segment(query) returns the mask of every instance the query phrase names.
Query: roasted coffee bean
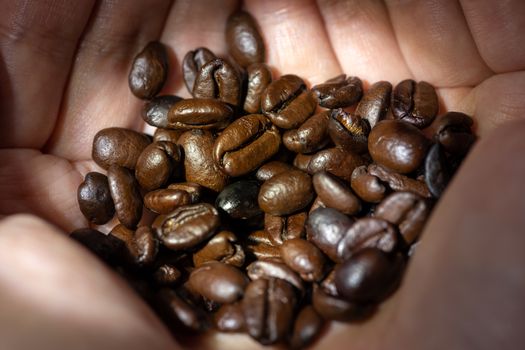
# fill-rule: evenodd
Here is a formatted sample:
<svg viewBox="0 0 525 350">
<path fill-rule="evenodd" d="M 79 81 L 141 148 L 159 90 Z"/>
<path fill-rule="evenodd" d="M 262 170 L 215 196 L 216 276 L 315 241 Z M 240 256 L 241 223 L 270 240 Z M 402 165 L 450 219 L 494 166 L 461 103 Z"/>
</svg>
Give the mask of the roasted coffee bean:
<svg viewBox="0 0 525 350">
<path fill-rule="evenodd" d="M 368 135 L 370 132 L 370 126 L 367 120 L 355 115 L 348 113 L 341 109 L 332 110 L 328 124 L 328 133 L 332 141 L 338 146 L 347 151 L 358 153 L 366 152 L 368 145 Z"/>
<path fill-rule="evenodd" d="M 380 249 L 372 248 L 367 248 L 356 253 L 337 267 L 335 273 L 335 281 L 338 294 L 349 302 L 364 303 L 376 303 L 382 300 L 398 286 L 404 264 L 402 258 L 398 255 L 390 257 Z"/>
<path fill-rule="evenodd" d="M 402 174 L 407 174 L 417 169 L 422 163 L 426 155 L 426 152 L 430 144 L 429 140 L 415 126 L 399 120 L 384 120 L 376 125 L 370 133 L 368 140 L 368 146 L 370 154 L 375 162 Z"/>
<path fill-rule="evenodd" d="M 245 332 L 245 323 L 243 310 L 241 301 L 237 303 L 229 304 L 222 305 L 214 315 L 214 324 L 216 329 L 222 332 Z"/>
<path fill-rule="evenodd" d="M 183 298 L 174 290 L 167 288 L 163 288 L 158 293 L 156 297 L 157 310 L 166 320 L 168 325 L 172 325 L 170 328 L 181 330 L 175 325 L 179 324 L 192 330 L 197 331 L 202 331 L 207 328 L 207 323 L 206 316 L 202 310 L 191 303 L 187 298 Z"/>
<path fill-rule="evenodd" d="M 215 140 L 211 132 L 204 130 L 192 130 L 183 134 L 179 139 L 179 143 L 184 149 L 184 161 L 185 177 L 186 181 L 196 183 L 215 192 L 220 192 L 225 186 L 229 177 L 221 171 L 213 159 L 213 149 Z"/>
<path fill-rule="evenodd" d="M 226 41 L 229 54 L 243 67 L 247 68 L 250 64 L 264 62 L 266 53 L 263 39 L 259 31 L 258 26 L 254 18 L 248 13 L 244 11 L 239 11 L 230 15 L 227 20 L 226 27 Z"/>
<path fill-rule="evenodd" d="M 271 279 L 275 278 L 284 280 L 302 292 L 304 291 L 304 284 L 302 280 L 298 274 L 288 266 L 285 264 L 276 260 L 258 260 L 254 262 L 247 266 L 246 271 L 248 275 L 251 280 L 264 279 Z"/>
<path fill-rule="evenodd" d="M 337 209 L 344 214 L 352 215 L 358 213 L 361 209 L 361 203 L 358 197 L 354 195 L 351 189 L 337 177 L 325 171 L 317 172 L 313 177 L 313 184 L 315 191 L 320 199 L 326 207 Z"/>
<path fill-rule="evenodd" d="M 355 115 L 367 120 L 372 128 L 380 121 L 384 119 L 390 105 L 392 87 L 391 83 L 384 81 L 379 81 L 372 85 L 364 95 L 357 106 L 355 111 Z"/>
<path fill-rule="evenodd" d="M 246 253 L 251 255 L 259 260 L 273 260 L 280 259 L 280 251 L 278 246 L 274 246 L 269 237 L 268 232 L 261 230 L 257 231 L 254 231 L 247 236 L 246 243 Z"/>
<path fill-rule="evenodd" d="M 293 169 L 293 166 L 284 162 L 278 161 L 271 161 L 260 166 L 255 175 L 256 179 L 263 182 L 280 173 Z"/>
<path fill-rule="evenodd" d="M 296 238 L 294 239 L 287 240 L 280 246 L 281 256 L 285 264 L 298 273 L 302 279 L 308 282 L 318 281 L 323 277 L 325 270 L 325 258 L 322 252 L 313 244 L 303 239 Z"/>
<path fill-rule="evenodd" d="M 454 155 L 463 155 L 467 153 L 475 140 L 475 136 L 472 132 L 473 119 L 464 113 L 456 112 L 448 112 L 439 118 L 436 123 L 436 130 L 434 138 L 446 151 Z"/>
<path fill-rule="evenodd" d="M 375 209 L 375 216 L 385 220 L 397 226 L 405 242 L 409 245 L 413 244 L 417 239 L 423 229 L 431 210 L 429 202 L 420 196 L 410 192 L 394 192 L 384 199 Z"/>
<path fill-rule="evenodd" d="M 233 114 L 233 109 L 225 103 L 218 100 L 207 98 L 196 98 L 183 100 L 173 104 L 168 113 L 168 123 L 167 127 L 173 129 L 222 129 L 227 126 Z"/>
<path fill-rule="evenodd" d="M 377 177 L 372 175 L 368 173 L 367 166 L 361 166 L 354 169 L 351 179 L 351 186 L 355 193 L 362 199 L 367 202 L 374 203 L 378 203 L 385 197 L 386 193 L 386 187 L 381 183 Z"/>
<path fill-rule="evenodd" d="M 440 144 L 435 144 L 429 148 L 425 161 L 425 182 L 430 192 L 435 198 L 439 198 L 444 191 L 452 177 L 452 170 L 444 151 Z"/>
<path fill-rule="evenodd" d="M 151 144 L 144 149 L 137 161 L 135 171 L 135 177 L 142 188 L 148 191 L 154 190 L 159 188 L 166 184 L 173 172 L 174 168 L 178 167 L 182 160 L 181 150 L 179 146 L 170 142 L 164 141 L 159 141 Z"/>
<path fill-rule="evenodd" d="M 184 56 L 182 64 L 182 71 L 185 84 L 189 92 L 192 93 L 193 91 L 195 79 L 198 73 L 204 65 L 217 57 L 208 49 L 204 47 L 200 47 L 193 51 L 190 51 Z"/>
<path fill-rule="evenodd" d="M 313 175 L 314 174 L 321 171 L 326 171 L 350 183 L 352 173 L 355 168 L 366 163 L 363 157 L 353 152 L 348 152 L 338 147 L 321 150 L 314 155 L 313 155 L 308 165 L 308 173 Z"/>
<path fill-rule="evenodd" d="M 136 227 L 141 218 L 143 206 L 142 198 L 137 181 L 129 169 L 116 165 L 111 165 L 108 170 L 108 179 L 110 192 L 115 206 L 117 217 L 122 224 L 128 228 L 132 229 Z"/>
<path fill-rule="evenodd" d="M 185 205 L 192 204 L 191 197 L 187 192 L 182 190 L 165 189 L 161 189 L 147 193 L 144 197 L 144 204 L 147 208 L 156 213 L 161 214 L 167 214 L 179 207 Z"/>
<path fill-rule="evenodd" d="M 247 67 L 247 77 L 248 81 L 247 86 L 247 90 L 243 109 L 248 113 L 261 113 L 261 97 L 263 92 L 272 81 L 272 74 L 270 69 L 265 63 L 254 63 Z"/>
<path fill-rule="evenodd" d="M 233 183 L 225 187 L 219 194 L 215 202 L 215 207 L 233 219 L 249 219 L 262 214 L 262 212 L 258 205 L 257 201 L 259 190 L 259 183 L 255 180 L 242 180 Z"/>
<path fill-rule="evenodd" d="M 202 66 L 195 79 L 193 90 L 193 95 L 195 98 L 208 99 L 216 99 L 233 106 L 239 106 L 241 95 L 241 79 L 239 74 L 235 68 L 227 62 L 219 58 L 215 58 Z"/>
<path fill-rule="evenodd" d="M 310 153 L 316 151 L 325 146 L 328 142 L 327 134 L 330 111 L 323 111 L 307 119 L 298 129 L 288 130 L 283 135 L 283 143 L 287 149 L 297 153 Z"/>
<path fill-rule="evenodd" d="M 168 72 L 168 61 L 167 52 L 165 47 L 161 42 L 152 41 L 146 45 L 144 49 L 135 56 L 128 78 L 129 86 L 132 93 L 137 97 L 143 99 L 150 99 L 157 95 L 164 85 Z"/>
<path fill-rule="evenodd" d="M 165 246 L 173 250 L 179 250 L 191 248 L 211 237 L 219 225 L 219 215 L 216 209 L 212 206 L 206 203 L 191 205 L 183 206 L 176 209 L 168 215 L 163 217 L 156 230 L 157 235 Z"/>
<path fill-rule="evenodd" d="M 344 236 L 339 242 L 337 249 L 337 253 L 341 261 L 345 261 L 364 248 L 376 248 L 386 253 L 390 253 L 394 252 L 398 245 L 398 233 L 395 227 L 387 221 L 379 218 L 360 218 L 351 226 Z"/>
<path fill-rule="evenodd" d="M 184 132 L 184 130 L 175 130 L 169 129 L 157 128 L 153 136 L 153 142 L 166 141 L 176 144 L 177 144 L 179 138 Z"/>
<path fill-rule="evenodd" d="M 98 225 L 106 224 L 115 214 L 115 208 L 111 196 L 107 177 L 101 173 L 91 172 L 86 175 L 84 181 L 79 186 L 77 192 L 77 198 L 80 210 L 85 217 L 91 222 Z"/>
<path fill-rule="evenodd" d="M 345 74 L 342 74 L 321 84 L 315 86 L 311 89 L 319 100 L 319 105 L 323 107 L 331 109 L 347 107 L 356 103 L 361 99 L 363 92 L 362 81 L 357 77 L 352 76 L 347 78 Z"/>
<path fill-rule="evenodd" d="M 317 312 L 326 320 L 332 320 L 344 322 L 352 321 L 361 319 L 370 313 L 372 307 L 368 305 L 362 305 L 355 303 L 349 302 L 339 297 L 330 295 L 324 292 L 319 286 L 314 284 L 312 298 L 312 305 Z"/>
<path fill-rule="evenodd" d="M 331 296 L 339 297 L 338 296 L 338 294 L 337 289 L 335 283 L 335 266 L 327 275 L 319 285 L 323 292 Z"/>
<path fill-rule="evenodd" d="M 392 114 L 398 119 L 411 124 L 421 129 L 431 124 L 438 112 L 439 104 L 436 92 L 433 86 L 426 82 L 422 81 L 416 83 L 414 80 L 408 79 L 401 82 L 394 88 L 392 96 Z"/>
<path fill-rule="evenodd" d="M 307 305 L 299 312 L 296 318 L 290 342 L 291 349 L 303 349 L 315 340 L 322 330 L 323 324 L 324 323 L 322 317 L 317 313 L 312 305 Z"/>
<path fill-rule="evenodd" d="M 306 226 L 307 239 L 313 243 L 331 259 L 336 262 L 340 260 L 336 250 L 339 243 L 353 223 L 353 219 L 332 208 L 319 208 L 309 214 Z"/>
<path fill-rule="evenodd" d="M 206 298 L 219 303 L 231 303 L 243 297 L 244 289 L 248 282 L 246 276 L 238 269 L 230 265 L 215 261 L 211 261 L 193 270 L 189 277 L 189 281 L 193 289 Z"/>
<path fill-rule="evenodd" d="M 105 262 L 111 264 L 120 262 L 124 255 L 126 248 L 124 242 L 118 238 L 110 235 L 106 235 L 103 233 L 94 229 L 86 228 L 74 230 L 70 235 L 70 237 L 79 242 Z"/>
<path fill-rule="evenodd" d="M 293 161 L 293 166 L 299 169 L 300 170 L 307 172 L 310 162 L 314 155 L 308 154 L 299 154 L 301 153 L 297 154 Z"/>
<path fill-rule="evenodd" d="M 245 296 L 242 302 L 246 326 L 249 335 L 264 345 L 272 344 L 284 339 L 287 335 L 292 325 L 296 300 L 292 286 L 285 281 L 280 279 L 259 279 L 250 283 L 246 289 Z"/>
<path fill-rule="evenodd" d="M 312 201 L 314 194 L 311 178 L 307 173 L 299 170 L 291 170 L 279 174 L 264 182 L 260 189 L 258 199 L 259 207 L 266 213 L 274 215 L 287 215 L 298 211 L 306 207 Z"/>
<path fill-rule="evenodd" d="M 177 190 L 181 190 L 187 192 L 190 196 L 190 201 L 193 205 L 194 204 L 199 202 L 203 196 L 204 192 L 204 187 L 196 183 L 188 182 L 181 182 L 183 183 L 178 183 L 170 184 L 167 189 Z"/>
<path fill-rule="evenodd" d="M 269 214 L 265 214 L 264 219 L 264 227 L 269 237 L 272 244 L 277 245 L 281 245 L 284 241 L 295 238 L 302 238 L 305 234 L 305 225 L 307 217 L 307 212 L 301 212 L 299 213 L 287 216 L 276 216 Z"/>
<path fill-rule="evenodd" d="M 265 90 L 261 98 L 261 107 L 264 114 L 277 126 L 284 129 L 292 129 L 297 127 L 303 123 L 308 117 L 312 115 L 315 110 L 317 104 L 316 99 L 312 92 L 306 90 L 305 82 L 297 76 L 293 75 L 283 75 L 277 80 L 272 82 Z"/>
<path fill-rule="evenodd" d="M 171 95 L 164 95 L 162 96 L 157 96 L 152 99 L 144 104 L 142 111 L 142 117 L 144 121 L 150 125 L 161 128 L 168 128 L 168 113 L 171 107 L 176 103 L 182 100 L 182 98 L 177 96 Z"/>
<path fill-rule="evenodd" d="M 107 169 L 113 164 L 122 166 L 130 169 L 134 169 L 138 158 L 142 152 L 151 142 L 149 136 L 128 129 L 112 127 L 100 130 L 94 137 L 92 152 L 92 159 L 102 168 Z"/>
<path fill-rule="evenodd" d="M 181 273 L 174 265 L 165 263 L 167 264 L 163 264 L 156 269 L 153 275 L 153 278 L 156 284 L 162 286 L 171 286 L 175 284 L 179 281 L 181 277 Z"/>
<path fill-rule="evenodd" d="M 195 267 L 198 267 L 210 261 L 217 261 L 239 267 L 243 266 L 245 259 L 245 254 L 240 244 L 238 244 L 237 237 L 232 232 L 226 231 L 221 231 L 208 241 L 205 246 L 193 254 L 193 262 Z"/>
<path fill-rule="evenodd" d="M 432 196 L 425 182 L 420 180 L 411 178 L 407 176 L 396 173 L 390 170 L 376 164 L 370 164 L 367 169 L 369 174 L 376 177 L 389 186 L 392 190 L 397 191 L 407 191 L 415 193 L 423 197 L 428 198 Z"/>
<path fill-rule="evenodd" d="M 113 227 L 109 233 L 109 236 L 112 236 L 118 238 L 128 246 L 133 243 L 132 242 L 134 237 L 134 231 L 128 228 L 122 224 L 118 224 Z"/>
<path fill-rule="evenodd" d="M 129 248 L 134 264 L 141 266 L 147 266 L 151 265 L 154 261 L 157 255 L 158 251 L 158 242 L 154 235 L 154 234 L 150 227 L 146 226 L 141 226 L 135 231 L 132 243 L 132 245 L 127 247 Z"/>
<path fill-rule="evenodd" d="M 326 206 L 318 196 L 317 196 L 313 203 L 312 204 L 310 208 L 309 213 L 310 213 L 319 208 L 326 208 Z"/>
</svg>

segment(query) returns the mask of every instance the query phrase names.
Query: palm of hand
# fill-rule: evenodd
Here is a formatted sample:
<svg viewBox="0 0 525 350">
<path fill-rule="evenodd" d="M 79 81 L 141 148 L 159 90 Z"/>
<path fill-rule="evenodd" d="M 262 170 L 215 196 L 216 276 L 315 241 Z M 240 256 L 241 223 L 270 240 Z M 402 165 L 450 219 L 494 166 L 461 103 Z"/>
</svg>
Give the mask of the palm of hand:
<svg viewBox="0 0 525 350">
<path fill-rule="evenodd" d="M 139 115 L 141 102 L 132 96 L 127 85 L 127 75 L 132 57 L 149 40 L 158 38 L 172 48 L 172 73 L 164 92 L 187 96 L 180 74 L 180 60 L 187 51 L 204 45 L 220 56 L 226 53 L 223 32 L 226 17 L 237 6 L 237 2 L 177 1 L 170 7 L 169 1 L 143 2 L 103 2 L 94 6 L 90 1 L 73 5 L 66 1 L 39 2 L 23 7 L 13 1 L 0 16 L 0 39 L 4 65 L 0 65 L 2 81 L 2 112 L 0 181 L 1 185 L 0 214 L 5 215 L 17 212 L 34 213 L 68 230 L 86 225 L 76 203 L 76 189 L 86 172 L 97 168 L 90 159 L 91 141 L 96 132 L 104 127 L 119 126 L 143 129 L 144 125 Z M 395 3 L 344 1 L 289 1 L 247 1 L 245 5 L 258 21 L 266 41 L 269 64 L 283 74 L 294 73 L 315 84 L 342 73 L 358 76 L 369 83 L 384 79 L 395 83 L 406 78 L 428 81 L 437 87 L 444 110 L 459 110 L 475 116 L 478 134 L 483 138 L 497 124 L 520 117 L 525 109 L 523 94 L 525 87 L 525 48 L 516 44 L 525 27 L 522 4 L 516 2 L 511 12 L 496 4 L 437 2 L 426 1 Z M 418 308 L 424 300 L 422 293 L 431 287 L 421 288 L 415 281 L 432 281 L 422 275 L 436 265 L 431 257 L 439 254 L 430 248 L 425 256 L 419 256 L 421 267 L 409 270 L 404 287 L 367 324 L 333 327 L 319 345 L 332 348 L 348 339 L 357 347 L 371 348 L 397 336 L 396 340 L 410 344 L 409 334 L 425 334 L 415 326 L 431 322 Z M 93 301 L 91 309 L 103 308 L 102 297 L 122 297 L 113 308 L 129 316 L 128 328 L 138 330 L 143 340 L 155 337 L 160 347 L 170 343 L 164 331 L 153 329 L 140 314 L 148 312 L 101 268 L 87 274 L 77 289 Z M 52 262 L 40 268 L 39 274 L 49 277 L 57 273 L 76 282 L 75 270 L 93 263 L 83 254 L 66 264 L 61 262 L 77 253 L 77 248 L 49 233 L 43 233 L 39 256 Z M 86 328 L 98 321 L 90 321 L 86 308 L 57 288 L 48 292 L 52 300 L 68 299 Z M 212 337 L 203 339 L 203 345 L 220 348 L 231 347 L 247 348 L 245 343 Z M 429 242 L 440 243 L 444 238 L 431 235 L 444 226 L 434 219 L 426 233 Z M 14 237 L 0 237 L 0 245 L 19 240 L 30 250 L 38 248 L 27 239 Z M 65 323 L 65 319 L 55 318 L 60 327 L 75 329 L 75 325 Z M 103 286 L 88 292 L 91 281 L 99 280 Z M 57 239 L 66 253 L 53 248 Z M 28 300 L 37 303 L 45 301 L 29 295 Z M 28 223 L 25 231 L 42 224 Z M 141 339 L 137 337 L 137 343 L 127 341 L 139 349 Z M 11 251 L 12 259 L 21 259 L 18 253 Z M 126 329 L 125 322 L 114 329 Z M 54 231 L 45 225 L 41 230 Z"/>
</svg>

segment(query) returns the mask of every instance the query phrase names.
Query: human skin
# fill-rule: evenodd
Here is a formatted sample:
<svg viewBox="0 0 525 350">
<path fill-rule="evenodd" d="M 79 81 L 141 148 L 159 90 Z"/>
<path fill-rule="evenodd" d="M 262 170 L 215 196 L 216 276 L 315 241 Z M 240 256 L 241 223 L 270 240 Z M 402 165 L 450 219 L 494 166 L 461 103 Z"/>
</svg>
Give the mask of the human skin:
<svg viewBox="0 0 525 350">
<path fill-rule="evenodd" d="M 396 83 L 407 78 L 427 81 L 437 87 L 443 111 L 461 111 L 474 116 L 479 140 L 436 208 L 398 292 L 365 324 L 333 324 L 315 346 L 321 349 L 508 349 L 524 347 L 525 296 L 525 237 L 522 233 L 525 226 L 525 162 L 522 157 L 525 150 L 525 46 L 521 44 L 525 30 L 525 3 L 521 1 L 311 1 L 244 1 L 244 7 L 258 20 L 266 43 L 268 62 L 278 74 L 295 73 L 314 85 L 344 72 L 362 78 L 368 85 L 381 79 Z M 76 190 L 86 173 L 98 169 L 91 159 L 91 140 L 97 131 L 110 125 L 147 130 L 139 114 L 142 103 L 129 92 L 127 76 L 132 58 L 149 40 L 159 39 L 169 47 L 172 72 L 163 92 L 188 96 L 180 76 L 180 61 L 187 51 L 204 45 L 219 55 L 225 55 L 224 28 L 226 17 L 240 4 L 236 1 L 128 1 L 7 0 L 0 13 L 0 213 L 4 218 L 0 223 L 0 347 L 22 349 L 93 349 L 166 349 L 179 347 L 147 307 L 111 272 L 66 237 L 65 232 L 88 225 L 77 207 Z M 183 345 L 193 348 L 244 349 L 258 346 L 246 336 L 211 335 Z"/>
</svg>

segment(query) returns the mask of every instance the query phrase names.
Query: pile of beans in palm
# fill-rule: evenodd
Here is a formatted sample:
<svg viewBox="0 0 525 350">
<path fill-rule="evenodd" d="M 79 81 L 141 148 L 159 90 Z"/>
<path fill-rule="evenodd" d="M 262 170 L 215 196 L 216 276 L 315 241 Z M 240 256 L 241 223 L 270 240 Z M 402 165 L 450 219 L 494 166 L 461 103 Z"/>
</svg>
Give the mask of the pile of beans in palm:
<svg viewBox="0 0 525 350">
<path fill-rule="evenodd" d="M 394 86 L 382 80 L 365 89 L 359 77 L 338 76 L 309 89 L 301 77 L 289 73 L 276 79 L 265 62 L 265 46 L 252 16 L 239 11 L 228 18 L 226 37 L 230 58 L 220 58 L 204 47 L 187 53 L 182 64 L 182 77 L 193 98 L 184 99 L 174 95 L 159 95 L 168 75 L 168 60 L 165 45 L 151 41 L 133 60 L 128 80 L 132 94 L 145 101 L 141 117 L 156 129 L 153 136 L 127 129 L 114 127 L 101 130 L 94 137 L 92 155 L 95 162 L 108 173 L 89 172 L 78 190 L 79 207 L 93 227 L 77 230 L 71 234 L 122 275 L 174 330 L 244 332 L 263 344 L 279 343 L 300 349 L 313 341 L 326 321 L 355 322 L 373 316 L 375 308 L 399 286 L 402 275 L 433 207 L 476 138 L 471 130 L 473 120 L 463 113 L 449 112 L 439 116 L 439 101 L 433 85 L 408 79 Z M 108 234 L 95 230 L 96 226 L 109 222 L 115 215 L 119 222 Z"/>
</svg>

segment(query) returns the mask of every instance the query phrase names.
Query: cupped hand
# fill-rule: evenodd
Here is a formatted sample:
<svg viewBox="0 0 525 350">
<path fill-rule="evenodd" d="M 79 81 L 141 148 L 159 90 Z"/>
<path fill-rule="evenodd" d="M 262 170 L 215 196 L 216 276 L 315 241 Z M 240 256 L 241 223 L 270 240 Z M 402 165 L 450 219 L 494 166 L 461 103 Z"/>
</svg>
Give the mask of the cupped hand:
<svg viewBox="0 0 525 350">
<path fill-rule="evenodd" d="M 475 116 L 477 133 L 481 138 L 441 201 L 429 223 L 400 290 L 366 324 L 333 324 L 316 345 L 320 348 L 384 349 L 401 348 L 512 348 L 525 343 L 523 331 L 525 279 L 520 267 L 525 265 L 524 209 L 525 145 L 525 84 L 525 46 L 520 44 L 525 28 L 525 3 L 518 1 L 330 1 L 326 0 L 218 1 L 118 1 L 8 0 L 0 13 L 0 216 L 23 212 L 34 214 L 67 231 L 87 225 L 76 204 L 76 190 L 86 172 L 98 169 L 91 159 L 91 142 L 97 130 L 114 125 L 142 130 L 146 128 L 139 114 L 142 103 L 128 91 L 127 76 L 133 56 L 150 40 L 158 39 L 170 47 L 171 75 L 163 92 L 187 96 L 180 72 L 180 61 L 186 52 L 204 45 L 220 56 L 227 55 L 223 32 L 227 16 L 241 5 L 257 19 L 266 42 L 268 62 L 278 73 L 295 73 L 314 85 L 342 73 L 358 76 L 369 84 L 384 79 L 395 83 L 407 78 L 427 81 L 436 86 L 441 102 L 441 111 L 456 110 Z M 20 216 L 0 221 L 0 343 L 12 348 L 86 348 L 178 348 L 153 314 L 112 274 L 53 227 L 32 217 Z M 202 337 L 197 347 L 244 349 L 257 345 L 245 336 L 222 335 Z"/>
</svg>

